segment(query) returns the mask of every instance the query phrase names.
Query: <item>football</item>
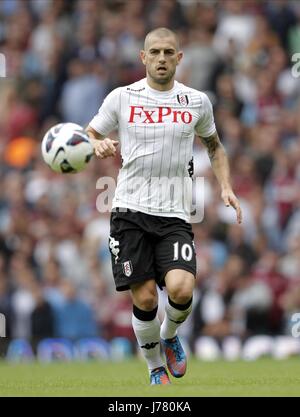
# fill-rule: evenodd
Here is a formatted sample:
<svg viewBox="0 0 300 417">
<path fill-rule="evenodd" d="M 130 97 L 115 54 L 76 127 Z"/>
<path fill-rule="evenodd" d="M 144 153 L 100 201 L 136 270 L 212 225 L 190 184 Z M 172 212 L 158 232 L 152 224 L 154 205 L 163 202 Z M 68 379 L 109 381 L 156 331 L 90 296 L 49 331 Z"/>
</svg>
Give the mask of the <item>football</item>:
<svg viewBox="0 0 300 417">
<path fill-rule="evenodd" d="M 80 125 L 73 123 L 61 123 L 54 126 L 46 132 L 43 138 L 41 147 L 42 151 L 42 155 L 45 162 L 53 171 L 60 173 L 76 173 L 82 171 L 89 162 L 93 154 L 93 147 L 88 135 Z"/>
</svg>

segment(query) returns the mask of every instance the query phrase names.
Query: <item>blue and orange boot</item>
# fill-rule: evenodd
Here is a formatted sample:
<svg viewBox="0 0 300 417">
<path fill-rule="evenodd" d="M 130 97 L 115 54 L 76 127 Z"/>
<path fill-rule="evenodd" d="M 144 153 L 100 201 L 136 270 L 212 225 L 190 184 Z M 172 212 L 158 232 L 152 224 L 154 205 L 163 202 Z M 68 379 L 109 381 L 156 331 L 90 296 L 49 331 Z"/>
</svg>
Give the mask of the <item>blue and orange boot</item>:
<svg viewBox="0 0 300 417">
<path fill-rule="evenodd" d="M 179 339 L 178 336 L 176 336 L 170 339 L 161 339 L 162 346 L 166 356 L 167 365 L 170 372 L 174 377 L 178 378 L 182 377 L 186 373 L 187 363 L 187 358 Z"/>
<path fill-rule="evenodd" d="M 171 383 L 167 372 L 165 368 L 165 367 L 162 366 L 151 371 L 150 376 L 150 384 L 153 385 L 161 384 L 162 385 L 166 385 Z"/>
</svg>

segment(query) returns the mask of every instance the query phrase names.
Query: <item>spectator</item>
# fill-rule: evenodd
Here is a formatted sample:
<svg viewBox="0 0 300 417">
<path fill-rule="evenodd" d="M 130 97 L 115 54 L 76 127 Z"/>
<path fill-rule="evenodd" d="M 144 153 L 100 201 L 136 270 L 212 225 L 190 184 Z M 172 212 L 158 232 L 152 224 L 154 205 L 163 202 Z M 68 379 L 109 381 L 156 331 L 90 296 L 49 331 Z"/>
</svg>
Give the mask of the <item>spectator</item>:
<svg viewBox="0 0 300 417">
<path fill-rule="evenodd" d="M 199 139 L 195 139 L 194 156 L 195 177 L 205 176 L 204 187 L 194 191 L 204 197 L 204 222 L 194 225 L 196 254 L 198 262 L 194 317 L 191 323 L 195 338 L 200 334 L 213 335 L 220 342 L 225 335 L 236 334 L 243 337 L 264 332 L 277 335 L 288 331 L 288 315 L 299 307 L 299 257 L 300 207 L 299 190 L 300 168 L 299 78 L 294 78 L 291 71 L 291 54 L 299 51 L 299 5 L 293 1 L 216 0 L 211 2 L 194 2 L 166 0 L 145 1 L 51 0 L 2 0 L 0 4 L 0 46 L 7 59 L 8 78 L 1 80 L 0 109 L 0 307 L 8 317 L 8 336 L 39 340 L 48 334 L 73 338 L 102 334 L 107 338 L 122 334 L 131 339 L 127 326 L 130 313 L 127 299 L 114 294 L 107 240 L 109 235 L 109 216 L 96 210 L 101 190 L 96 188 L 97 179 L 108 176 L 116 179 L 121 155 L 114 160 L 92 161 L 81 175 L 65 176 L 52 173 L 40 158 L 39 144 L 46 131 L 55 124 L 64 121 L 86 124 L 97 111 L 107 92 L 115 87 L 133 82 L 145 73 L 137 55 L 146 32 L 162 24 L 177 30 L 185 56 L 178 68 L 179 81 L 208 92 L 213 102 L 220 136 L 229 156 L 234 185 L 244 212 L 242 228 L 235 227 L 233 211 L 220 204 L 220 197 L 207 155 Z M 112 304 L 116 310 L 116 318 L 110 315 Z M 51 310 L 56 324 L 52 330 Z"/>
<path fill-rule="evenodd" d="M 50 305 L 44 298 L 43 293 L 41 288 L 38 285 L 33 288 L 33 296 L 35 300 L 35 306 L 31 314 L 31 335 L 33 346 L 36 346 L 38 342 L 44 338 L 54 337 L 54 317 L 52 309 Z"/>
<path fill-rule="evenodd" d="M 63 121 L 65 121 L 76 123 L 80 125 L 86 125 L 98 111 L 98 109 L 104 98 L 105 90 L 105 86 L 102 80 L 97 76 L 88 72 L 88 64 L 78 59 L 73 59 L 68 66 L 69 79 L 65 84 L 62 91 L 61 102 L 61 110 Z"/>
<path fill-rule="evenodd" d="M 56 308 L 55 315 L 55 334 L 57 337 L 68 338 L 72 340 L 75 340 L 86 337 L 93 337 L 99 334 L 95 320 L 93 316 L 93 312 L 89 305 L 79 299 L 74 285 L 67 281 L 62 283 L 62 293 L 64 297 L 64 300 L 62 304 Z"/>
</svg>

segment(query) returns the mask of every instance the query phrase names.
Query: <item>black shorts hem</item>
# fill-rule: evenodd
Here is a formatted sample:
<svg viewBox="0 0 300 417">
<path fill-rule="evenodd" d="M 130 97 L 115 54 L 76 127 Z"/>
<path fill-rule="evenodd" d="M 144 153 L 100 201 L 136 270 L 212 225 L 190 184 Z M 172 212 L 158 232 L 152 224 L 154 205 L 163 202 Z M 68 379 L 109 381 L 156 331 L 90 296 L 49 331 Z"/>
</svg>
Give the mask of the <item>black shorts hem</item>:
<svg viewBox="0 0 300 417">
<path fill-rule="evenodd" d="M 186 265 L 180 264 L 178 265 L 174 265 L 167 267 L 161 275 L 158 282 L 159 287 L 161 288 L 165 286 L 165 277 L 168 272 L 175 269 L 179 269 L 184 270 L 193 274 L 195 279 L 196 279 L 196 269 L 193 268 Z"/>
<path fill-rule="evenodd" d="M 146 281 L 151 279 L 155 280 L 155 274 L 154 272 L 152 273 L 148 273 L 144 275 L 140 275 L 135 277 L 136 278 L 131 278 L 121 284 L 116 284 L 116 291 L 123 291 L 130 290 L 130 285 Z"/>
</svg>

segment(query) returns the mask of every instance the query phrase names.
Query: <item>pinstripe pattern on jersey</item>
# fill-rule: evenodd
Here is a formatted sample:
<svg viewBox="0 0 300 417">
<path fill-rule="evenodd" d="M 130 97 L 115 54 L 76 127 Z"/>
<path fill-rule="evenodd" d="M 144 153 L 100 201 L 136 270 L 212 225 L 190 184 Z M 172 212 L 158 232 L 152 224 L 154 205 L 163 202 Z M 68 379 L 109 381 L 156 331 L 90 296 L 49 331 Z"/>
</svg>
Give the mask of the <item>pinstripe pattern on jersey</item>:
<svg viewBox="0 0 300 417">
<path fill-rule="evenodd" d="M 114 90 L 105 101 L 104 107 L 92 121 L 90 125 L 100 132 L 109 130 L 110 123 L 117 118 L 123 162 L 118 178 L 113 207 L 126 207 L 147 213 L 156 214 L 162 216 L 175 216 L 188 221 L 190 216 L 188 204 L 189 200 L 189 188 L 190 180 L 185 184 L 185 179 L 189 178 L 188 165 L 192 157 L 194 135 L 196 126 L 198 132 L 209 132 L 215 129 L 212 114 L 207 97 L 202 93 L 175 82 L 173 89 L 165 92 L 157 91 L 150 88 L 144 79 L 131 85 Z M 172 182 L 175 177 L 179 179 L 181 185 L 175 184 L 171 193 L 165 193 L 163 186 L 158 186 L 160 180 L 167 178 Z M 135 190 L 137 183 L 137 178 L 143 179 L 143 183 Z M 181 104 L 177 97 L 185 97 Z"/>
</svg>

